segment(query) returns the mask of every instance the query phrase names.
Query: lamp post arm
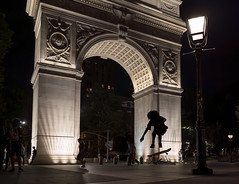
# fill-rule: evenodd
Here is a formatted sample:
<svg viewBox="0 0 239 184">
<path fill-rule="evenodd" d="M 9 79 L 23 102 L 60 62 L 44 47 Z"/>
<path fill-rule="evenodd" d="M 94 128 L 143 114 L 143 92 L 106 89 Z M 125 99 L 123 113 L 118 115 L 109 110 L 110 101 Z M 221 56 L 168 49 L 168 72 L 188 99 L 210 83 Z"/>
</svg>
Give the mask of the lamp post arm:
<svg viewBox="0 0 239 184">
<path fill-rule="evenodd" d="M 193 54 L 195 54 L 196 50 L 194 50 L 189 52 L 183 53 L 182 54 L 183 56 Z"/>
<path fill-rule="evenodd" d="M 202 49 L 203 53 L 205 51 L 212 51 L 216 49 L 217 48 L 208 48 L 206 49 Z"/>
</svg>

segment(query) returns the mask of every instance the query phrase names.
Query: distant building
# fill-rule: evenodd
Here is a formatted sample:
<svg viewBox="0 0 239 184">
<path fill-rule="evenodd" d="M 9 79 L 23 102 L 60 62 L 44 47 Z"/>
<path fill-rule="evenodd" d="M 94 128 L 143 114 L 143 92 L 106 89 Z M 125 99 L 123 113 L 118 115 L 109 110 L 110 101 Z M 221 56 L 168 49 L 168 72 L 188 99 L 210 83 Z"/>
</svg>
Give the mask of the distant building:
<svg viewBox="0 0 239 184">
<path fill-rule="evenodd" d="M 83 98 L 87 97 L 88 98 L 93 89 L 93 86 L 97 85 L 103 88 L 114 91 L 114 77 L 115 65 L 110 60 L 102 59 L 99 57 L 94 57 L 86 60 L 83 62 L 84 78 L 83 76 L 82 86 L 83 90 L 82 91 Z"/>
</svg>

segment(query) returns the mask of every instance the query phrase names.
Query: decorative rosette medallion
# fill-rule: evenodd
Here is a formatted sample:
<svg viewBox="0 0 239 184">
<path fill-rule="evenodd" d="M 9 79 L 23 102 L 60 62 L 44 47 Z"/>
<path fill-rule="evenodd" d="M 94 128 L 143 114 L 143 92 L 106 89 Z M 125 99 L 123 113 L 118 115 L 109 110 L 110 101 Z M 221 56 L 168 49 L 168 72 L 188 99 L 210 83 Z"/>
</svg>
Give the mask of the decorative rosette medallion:
<svg viewBox="0 0 239 184">
<path fill-rule="evenodd" d="M 70 25 L 67 24 L 61 21 L 59 17 L 58 21 L 57 21 L 54 19 L 49 19 L 48 22 L 48 27 L 49 27 L 48 31 L 47 42 L 47 58 L 45 59 L 49 60 L 61 62 L 69 63 L 70 49 L 70 41 L 68 37 L 69 37 L 69 31 Z"/>
<path fill-rule="evenodd" d="M 174 53 L 169 49 L 170 50 L 163 50 L 163 62 L 162 77 L 163 75 L 162 82 L 165 83 L 170 84 L 177 85 L 177 70 L 176 59 L 177 55 Z"/>
</svg>

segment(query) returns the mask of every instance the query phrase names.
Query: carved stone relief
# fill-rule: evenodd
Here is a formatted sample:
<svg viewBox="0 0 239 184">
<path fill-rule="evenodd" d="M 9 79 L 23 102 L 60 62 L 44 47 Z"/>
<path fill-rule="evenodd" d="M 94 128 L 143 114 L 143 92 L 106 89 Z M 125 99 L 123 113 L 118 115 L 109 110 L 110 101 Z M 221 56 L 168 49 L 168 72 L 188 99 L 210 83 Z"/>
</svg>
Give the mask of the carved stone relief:
<svg viewBox="0 0 239 184">
<path fill-rule="evenodd" d="M 169 50 L 163 50 L 163 60 L 162 77 L 162 82 L 165 83 L 170 84 L 177 85 L 177 80 L 178 82 L 177 75 L 177 63 L 176 57 L 177 59 L 177 54 L 173 53 L 170 48 Z"/>
<path fill-rule="evenodd" d="M 163 10 L 166 10 L 174 14 L 177 14 L 178 12 L 178 6 L 176 5 L 170 4 L 170 3 L 166 1 L 162 1 L 162 5 L 161 5 Z"/>
<path fill-rule="evenodd" d="M 135 15 L 126 8 L 118 7 L 113 7 L 113 9 L 112 9 L 115 16 L 117 17 L 118 21 L 118 35 L 119 39 L 123 39 L 123 40 L 127 38 L 128 34 L 128 28 L 127 23 L 128 25 L 129 21 L 133 19 Z"/>
<path fill-rule="evenodd" d="M 156 69 L 158 72 L 159 66 L 159 47 L 156 45 L 144 42 L 143 44 L 142 42 L 142 45 L 147 52 L 150 56 L 152 60 L 154 63 Z"/>
<path fill-rule="evenodd" d="M 56 61 L 59 62 L 69 63 L 70 51 L 70 44 L 69 33 L 70 25 L 63 22 L 62 22 L 60 18 L 58 20 L 52 19 L 48 19 L 48 26 L 47 45 L 47 55 L 46 60 Z"/>
<path fill-rule="evenodd" d="M 77 48 L 77 53 L 78 53 L 81 47 L 86 40 L 92 37 L 103 33 L 103 30 L 93 27 L 81 24 L 78 24 L 77 27 L 77 36 L 76 43 L 77 47 L 76 50 Z M 104 32 L 105 34 L 105 31 Z"/>
</svg>

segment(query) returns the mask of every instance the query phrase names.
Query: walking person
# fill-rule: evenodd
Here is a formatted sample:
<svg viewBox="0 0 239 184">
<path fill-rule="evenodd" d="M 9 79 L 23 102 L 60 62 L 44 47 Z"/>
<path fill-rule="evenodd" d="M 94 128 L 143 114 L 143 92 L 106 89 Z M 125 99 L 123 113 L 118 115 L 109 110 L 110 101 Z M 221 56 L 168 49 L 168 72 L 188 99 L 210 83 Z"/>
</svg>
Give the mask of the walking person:
<svg viewBox="0 0 239 184">
<path fill-rule="evenodd" d="M 195 165 L 196 164 L 198 160 L 197 159 L 197 149 L 195 149 L 193 153 L 194 161 Z"/>
<path fill-rule="evenodd" d="M 79 152 L 77 156 L 77 160 L 81 163 L 79 164 L 83 164 L 80 166 L 83 167 L 84 169 L 86 161 L 84 159 L 86 155 L 86 145 L 84 140 L 80 138 L 78 139 L 79 147 Z"/>
<path fill-rule="evenodd" d="M 11 164 L 12 168 L 11 168 L 10 172 L 14 172 L 15 170 L 15 156 L 16 154 L 18 165 L 18 170 L 19 172 L 23 171 L 22 167 L 21 158 L 21 142 L 23 139 L 23 133 L 22 128 L 18 125 L 20 125 L 20 121 L 18 119 L 14 119 L 12 123 L 12 127 L 9 132 L 10 144 L 10 152 Z"/>
<path fill-rule="evenodd" d="M 130 165 L 135 163 L 136 162 L 139 166 L 139 161 L 135 158 L 136 154 L 136 148 L 133 143 L 128 140 L 127 139 L 128 149 L 129 154 L 127 166 L 128 164 L 130 167 Z"/>
<path fill-rule="evenodd" d="M 37 154 L 37 150 L 36 150 L 35 146 L 31 147 L 33 148 L 32 152 L 32 156 L 30 164 L 31 166 Z"/>
<path fill-rule="evenodd" d="M 2 119 L 0 119 L 0 169 L 4 168 L 3 167 L 4 156 L 5 144 L 5 133 L 4 128 L 5 128 L 4 124 L 4 120 Z"/>
<path fill-rule="evenodd" d="M 4 159 L 2 163 L 2 170 L 3 172 L 7 171 L 9 163 L 9 156 L 10 148 L 9 137 L 5 134 L 3 138 L 4 139 L 3 142 L 3 155 Z M 3 163 L 5 163 L 5 167 L 3 169 Z"/>
<path fill-rule="evenodd" d="M 164 117 L 160 116 L 158 112 L 156 111 L 150 111 L 147 115 L 148 119 L 150 120 L 140 140 L 142 142 L 144 139 L 144 137 L 148 130 L 151 130 L 152 125 L 154 128 L 153 132 L 152 133 L 152 143 L 150 147 L 150 148 L 154 148 L 155 146 L 155 141 L 156 135 L 158 135 L 159 147 L 160 149 L 162 146 L 162 141 L 161 143 L 162 137 L 162 135 L 164 135 L 168 128 L 164 123 L 167 120 Z"/>
<path fill-rule="evenodd" d="M 179 155 L 178 160 L 181 164 L 183 161 L 183 149 L 180 149 L 178 153 L 178 157 Z"/>
<path fill-rule="evenodd" d="M 21 144 L 21 151 L 22 163 L 23 167 L 25 163 L 26 153 L 26 149 L 24 145 L 25 144 Z"/>
<path fill-rule="evenodd" d="M 10 127 L 8 125 L 12 124 L 11 123 L 8 118 L 7 120 L 6 118 L 5 122 L 4 127 L 3 131 L 4 129 L 4 133 L 2 139 L 3 137 L 3 146 L 2 144 L 3 148 L 2 146 L 4 153 L 4 159 L 2 164 L 5 163 L 5 167 L 3 168 L 2 166 L 2 170 L 3 172 L 7 171 L 9 163 L 10 146 L 10 142 L 9 131 Z"/>
</svg>

